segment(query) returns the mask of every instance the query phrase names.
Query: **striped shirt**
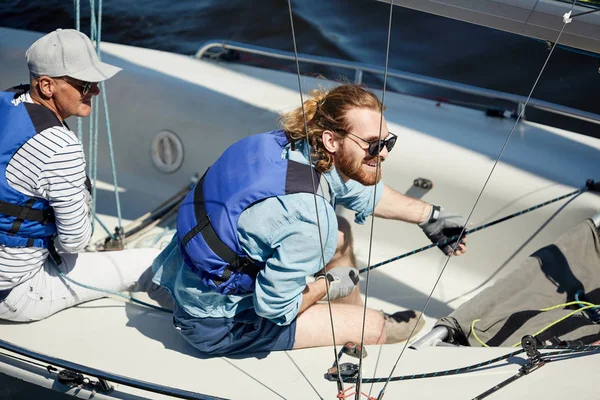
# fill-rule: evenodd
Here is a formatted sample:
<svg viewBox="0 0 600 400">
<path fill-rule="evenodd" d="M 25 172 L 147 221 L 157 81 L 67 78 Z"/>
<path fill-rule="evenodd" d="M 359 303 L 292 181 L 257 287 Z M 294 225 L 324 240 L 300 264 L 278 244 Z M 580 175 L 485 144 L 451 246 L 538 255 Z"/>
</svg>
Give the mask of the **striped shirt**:
<svg viewBox="0 0 600 400">
<path fill-rule="evenodd" d="M 85 159 L 82 145 L 75 134 L 63 125 L 48 128 L 30 138 L 13 156 L 6 168 L 6 179 L 12 188 L 28 196 L 46 199 L 54 210 L 58 234 L 56 244 L 58 248 L 68 252 L 76 252 L 85 248 L 91 236 L 90 210 L 89 206 L 90 196 L 85 187 Z M 47 249 L 33 247 L 25 248 L 12 248 L 0 245 L 0 290 L 9 289 L 29 279 L 39 271 L 48 255 Z M 28 91 L 12 101 L 15 106 L 23 102 L 33 103 Z"/>
</svg>

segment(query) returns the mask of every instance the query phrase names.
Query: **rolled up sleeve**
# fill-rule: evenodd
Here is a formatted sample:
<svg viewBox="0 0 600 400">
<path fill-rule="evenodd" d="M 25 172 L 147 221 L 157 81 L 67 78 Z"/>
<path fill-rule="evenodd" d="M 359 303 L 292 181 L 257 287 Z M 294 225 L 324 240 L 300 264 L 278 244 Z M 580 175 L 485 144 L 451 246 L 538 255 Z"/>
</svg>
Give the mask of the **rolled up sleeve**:
<svg viewBox="0 0 600 400">
<path fill-rule="evenodd" d="M 350 180 L 344 184 L 345 188 L 344 193 L 336 198 L 336 203 L 356 212 L 355 217 L 355 222 L 363 225 L 367 217 L 373 213 L 373 211 L 381 198 L 384 189 L 383 182 L 380 181 L 377 185 L 371 186 L 365 186 L 358 182 L 353 180 Z"/>
<path fill-rule="evenodd" d="M 319 220 L 317 222 L 313 195 L 304 193 L 271 198 L 251 207 L 240 216 L 238 235 L 242 246 L 249 256 L 259 261 L 264 261 L 266 266 L 258 273 L 253 301 L 255 313 L 280 325 L 288 325 L 297 315 L 302 302 L 302 293 L 306 285 L 306 277 L 318 272 L 323 266 L 323 258 L 326 265 L 334 255 L 337 244 L 337 220 L 333 208 L 319 198 L 317 202 Z M 323 248 L 322 253 L 319 235 L 319 225 L 321 229 Z"/>
</svg>

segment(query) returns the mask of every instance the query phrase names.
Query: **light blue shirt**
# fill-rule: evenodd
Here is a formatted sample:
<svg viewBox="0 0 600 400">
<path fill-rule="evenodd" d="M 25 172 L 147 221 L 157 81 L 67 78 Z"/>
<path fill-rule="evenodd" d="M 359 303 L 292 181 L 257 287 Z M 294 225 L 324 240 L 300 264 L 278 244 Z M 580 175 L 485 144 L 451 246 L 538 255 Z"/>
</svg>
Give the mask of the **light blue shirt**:
<svg viewBox="0 0 600 400">
<path fill-rule="evenodd" d="M 361 224 L 373 212 L 374 192 L 375 186 L 365 186 L 353 180 L 344 182 L 335 168 L 323 174 L 328 184 L 332 208 L 323 197 L 307 193 L 299 193 L 269 198 L 250 207 L 241 213 L 238 223 L 238 236 L 242 249 L 254 260 L 265 263 L 265 267 L 257 275 L 255 292 L 243 295 L 222 295 L 204 285 L 198 275 L 184 265 L 176 234 L 169 244 L 153 262 L 154 282 L 165 287 L 170 291 L 177 303 L 186 313 L 200 318 L 213 317 L 230 317 L 252 307 L 257 314 L 280 325 L 289 324 L 297 315 L 302 302 L 302 292 L 306 285 L 306 278 L 321 270 L 332 258 L 336 250 L 338 226 L 334 208 L 339 205 L 356 212 L 355 222 Z M 282 158 L 308 164 L 308 147 L 302 142 L 296 144 L 295 150 L 291 150 L 289 144 L 282 153 Z M 379 201 L 383 192 L 383 182 L 377 185 L 375 204 Z"/>
</svg>

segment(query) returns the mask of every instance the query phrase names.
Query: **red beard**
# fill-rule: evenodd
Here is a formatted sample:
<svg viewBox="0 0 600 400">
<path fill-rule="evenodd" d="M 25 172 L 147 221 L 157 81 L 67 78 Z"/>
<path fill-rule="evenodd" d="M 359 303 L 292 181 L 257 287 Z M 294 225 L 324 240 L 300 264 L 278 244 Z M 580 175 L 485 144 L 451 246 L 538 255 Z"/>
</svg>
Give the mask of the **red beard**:
<svg viewBox="0 0 600 400">
<path fill-rule="evenodd" d="M 381 164 L 383 161 L 380 157 L 379 162 L 379 166 L 376 173 L 374 168 L 367 166 L 364 162 L 376 162 L 378 157 L 365 158 L 357 160 L 353 159 L 343 147 L 336 153 L 335 166 L 341 174 L 366 186 L 370 186 L 374 185 L 380 181 L 382 176 L 382 171 Z"/>
</svg>

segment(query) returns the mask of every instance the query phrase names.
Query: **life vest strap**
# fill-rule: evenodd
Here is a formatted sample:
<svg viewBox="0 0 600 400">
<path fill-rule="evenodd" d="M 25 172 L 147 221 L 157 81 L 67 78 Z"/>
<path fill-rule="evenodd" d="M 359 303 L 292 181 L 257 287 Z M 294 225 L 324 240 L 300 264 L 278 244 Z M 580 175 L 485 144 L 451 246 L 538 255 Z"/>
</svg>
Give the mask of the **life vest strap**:
<svg viewBox="0 0 600 400">
<path fill-rule="evenodd" d="M 38 222 L 42 224 L 50 223 L 55 221 L 54 213 L 50 210 L 38 209 L 31 209 L 30 206 L 28 212 L 27 210 L 26 218 L 22 218 L 22 220 L 30 220 Z M 2 214 L 18 218 L 20 218 L 26 206 L 22 206 L 14 204 L 0 200 L 0 214 Z"/>
<path fill-rule="evenodd" d="M 247 257 L 240 256 L 223 243 L 214 230 L 210 222 L 210 218 L 206 211 L 203 193 L 203 187 L 204 175 L 197 184 L 194 193 L 194 209 L 197 225 L 185 235 L 182 241 L 182 246 L 185 247 L 190 240 L 198 234 L 201 234 L 205 242 L 215 254 L 228 264 L 225 268 L 221 276 L 213 275 L 212 279 L 217 287 L 228 281 L 234 272 L 240 272 L 255 277 L 261 269 L 254 264 L 253 260 Z"/>
</svg>

